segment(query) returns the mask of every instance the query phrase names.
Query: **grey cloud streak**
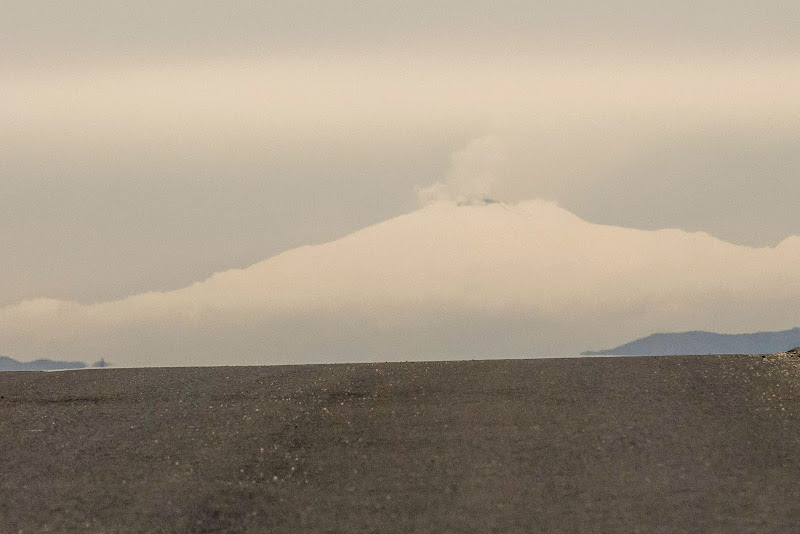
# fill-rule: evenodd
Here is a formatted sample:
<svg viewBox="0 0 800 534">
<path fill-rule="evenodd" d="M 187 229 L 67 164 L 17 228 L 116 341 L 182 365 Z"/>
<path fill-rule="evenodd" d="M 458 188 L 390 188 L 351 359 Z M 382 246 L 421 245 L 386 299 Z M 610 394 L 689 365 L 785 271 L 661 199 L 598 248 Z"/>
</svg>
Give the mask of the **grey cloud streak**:
<svg viewBox="0 0 800 534">
<path fill-rule="evenodd" d="M 30 1 L 6 0 L 0 4 L 4 17 L 0 24 L 0 43 L 20 60 L 38 62 L 53 57 L 95 57 L 159 53 L 201 55 L 242 51 L 266 53 L 276 50 L 349 50 L 379 46 L 445 46 L 480 49 L 499 45 L 568 48 L 670 48 L 674 50 L 731 50 L 796 49 L 800 36 L 796 22 L 800 16 L 800 8 L 792 1 L 703 1 L 683 3 L 573 0 L 561 2 L 480 2 L 476 1 L 408 2 L 298 1 L 256 1 L 222 2 L 203 0 L 188 3 L 176 1 L 125 3 L 89 0 L 75 4 L 37 0 Z"/>
</svg>

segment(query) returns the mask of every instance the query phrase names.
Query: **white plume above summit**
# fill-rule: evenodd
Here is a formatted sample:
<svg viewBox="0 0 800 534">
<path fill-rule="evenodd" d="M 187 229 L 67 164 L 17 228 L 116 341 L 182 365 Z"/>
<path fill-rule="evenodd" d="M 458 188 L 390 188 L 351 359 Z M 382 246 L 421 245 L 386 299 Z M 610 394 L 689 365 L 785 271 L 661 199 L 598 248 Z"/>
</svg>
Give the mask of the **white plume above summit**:
<svg viewBox="0 0 800 534">
<path fill-rule="evenodd" d="M 454 202 L 460 205 L 480 203 L 491 196 L 497 177 L 505 163 L 505 148 L 503 140 L 499 136 L 489 135 L 472 140 L 462 149 L 454 153 L 451 158 L 451 165 L 444 181 L 439 181 L 428 187 L 417 189 L 418 198 L 422 206 L 432 203 L 445 201 Z"/>
</svg>

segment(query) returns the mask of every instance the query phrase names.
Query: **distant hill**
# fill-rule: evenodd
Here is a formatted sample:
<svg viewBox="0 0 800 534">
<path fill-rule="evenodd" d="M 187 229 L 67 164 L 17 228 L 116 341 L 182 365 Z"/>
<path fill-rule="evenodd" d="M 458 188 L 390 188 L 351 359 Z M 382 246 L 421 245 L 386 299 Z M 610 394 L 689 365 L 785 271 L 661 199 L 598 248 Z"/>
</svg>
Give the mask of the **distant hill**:
<svg viewBox="0 0 800 534">
<path fill-rule="evenodd" d="M 701 331 L 694 331 L 678 333 L 657 333 L 611 349 L 583 352 L 582 355 L 688 355 L 711 354 L 758 354 L 782 352 L 800 346 L 800 327 L 789 330 L 774 332 L 762 332 L 746 334 L 723 334 Z"/>
<path fill-rule="evenodd" d="M 55 361 L 46 359 L 41 359 L 29 362 L 21 362 L 5 356 L 0 356 L 0 371 L 43 371 L 50 370 L 77 369 L 84 368 L 87 366 L 82 362 Z"/>
</svg>

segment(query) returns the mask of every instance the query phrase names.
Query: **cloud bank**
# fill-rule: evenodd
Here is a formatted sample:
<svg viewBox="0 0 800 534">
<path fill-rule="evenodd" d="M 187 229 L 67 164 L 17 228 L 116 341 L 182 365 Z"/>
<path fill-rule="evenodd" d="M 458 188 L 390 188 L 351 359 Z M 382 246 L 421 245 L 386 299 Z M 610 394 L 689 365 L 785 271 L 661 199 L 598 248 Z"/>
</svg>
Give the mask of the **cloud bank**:
<svg viewBox="0 0 800 534">
<path fill-rule="evenodd" d="M 510 205 L 501 203 L 462 205 L 452 201 L 432 202 L 423 208 L 322 245 L 300 247 L 245 268 L 226 271 L 176 291 L 140 294 L 119 300 L 88 305 L 40 298 L 0 309 L 0 352 L 24 358 L 47 357 L 92 360 L 103 357 L 120 365 L 182 365 L 253 364 L 445 358 L 531 357 L 574 353 L 593 347 L 617 344 L 654 331 L 700 329 L 733 332 L 788 328 L 798 324 L 797 304 L 800 300 L 800 237 L 789 237 L 772 249 L 736 246 L 705 234 L 671 230 L 645 231 L 588 223 L 552 202 L 537 200 Z"/>
</svg>

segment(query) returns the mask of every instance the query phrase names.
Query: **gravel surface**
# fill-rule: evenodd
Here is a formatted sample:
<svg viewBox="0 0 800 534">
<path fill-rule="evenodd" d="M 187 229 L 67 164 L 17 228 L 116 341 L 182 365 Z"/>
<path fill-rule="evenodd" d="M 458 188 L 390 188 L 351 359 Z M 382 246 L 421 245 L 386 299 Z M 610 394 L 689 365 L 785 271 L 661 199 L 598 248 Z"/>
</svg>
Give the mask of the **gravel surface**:
<svg viewBox="0 0 800 534">
<path fill-rule="evenodd" d="M 0 372 L 0 532 L 296 532 L 300 533 L 595 532 L 800 532 L 800 358 L 785 354 L 766 356 L 713 356 L 561 359 L 258 367 L 103 369 L 50 373 Z"/>
</svg>

